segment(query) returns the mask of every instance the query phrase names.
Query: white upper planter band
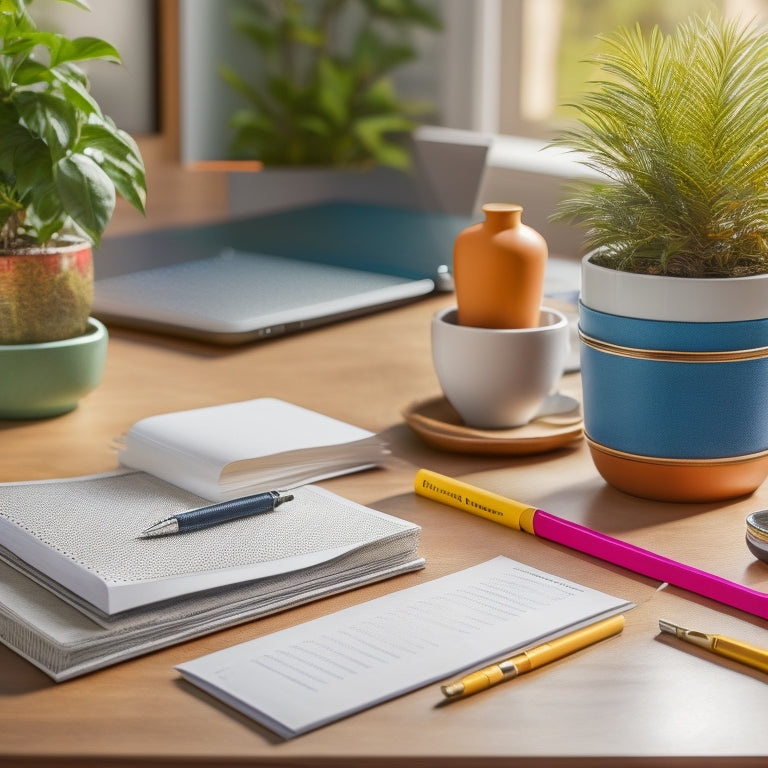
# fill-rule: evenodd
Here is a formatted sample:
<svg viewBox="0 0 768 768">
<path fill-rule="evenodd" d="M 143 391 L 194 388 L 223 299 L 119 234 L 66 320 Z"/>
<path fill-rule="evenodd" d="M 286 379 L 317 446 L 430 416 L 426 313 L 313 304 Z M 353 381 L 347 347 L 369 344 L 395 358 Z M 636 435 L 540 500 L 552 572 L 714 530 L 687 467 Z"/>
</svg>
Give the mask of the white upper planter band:
<svg viewBox="0 0 768 768">
<path fill-rule="evenodd" d="M 759 320 L 768 317 L 768 275 L 728 278 L 673 278 L 662 280 L 657 276 L 620 272 L 593 264 L 589 260 L 592 254 L 587 254 L 582 261 L 581 301 L 591 309 L 605 313 L 641 319 L 684 322 L 725 322 Z"/>
</svg>

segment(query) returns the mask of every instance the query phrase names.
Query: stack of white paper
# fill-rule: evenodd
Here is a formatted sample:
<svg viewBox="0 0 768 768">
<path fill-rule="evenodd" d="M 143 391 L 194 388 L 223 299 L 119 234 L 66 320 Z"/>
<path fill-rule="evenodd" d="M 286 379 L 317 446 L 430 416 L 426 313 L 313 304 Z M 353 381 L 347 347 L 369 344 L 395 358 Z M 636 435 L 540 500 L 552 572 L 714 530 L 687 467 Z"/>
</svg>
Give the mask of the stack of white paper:
<svg viewBox="0 0 768 768">
<path fill-rule="evenodd" d="M 275 398 L 259 398 L 252 400 L 151 416 L 134 424 L 119 445 L 119 460 L 123 466 L 144 471 L 210 500 L 217 501 L 269 490 L 284 489 L 375 466 L 386 460 L 390 452 L 374 433 L 328 416 Z"/>
<path fill-rule="evenodd" d="M 273 511 L 186 534 L 145 539 L 137 534 L 155 520 L 202 504 L 204 500 L 144 473 L 126 472 L 56 481 L 4 484 L 0 490 L 0 559 L 7 564 L 0 569 L 0 640 L 59 681 L 197 635 L 424 566 L 418 554 L 420 527 L 352 502 L 312 485 L 294 490 L 294 499 Z"/>
</svg>

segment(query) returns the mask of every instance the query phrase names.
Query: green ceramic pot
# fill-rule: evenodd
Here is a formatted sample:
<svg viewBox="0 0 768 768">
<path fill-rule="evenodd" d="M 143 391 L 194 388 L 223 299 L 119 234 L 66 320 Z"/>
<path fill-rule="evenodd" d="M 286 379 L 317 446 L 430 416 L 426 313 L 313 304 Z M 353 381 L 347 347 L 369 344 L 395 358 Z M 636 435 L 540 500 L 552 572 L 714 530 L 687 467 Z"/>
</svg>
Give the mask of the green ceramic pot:
<svg viewBox="0 0 768 768">
<path fill-rule="evenodd" d="M 95 318 L 89 318 L 87 330 L 84 334 L 57 341 L 27 344 L 0 345 L 0 419 L 23 419 L 53 417 L 76 409 L 79 400 L 96 387 L 100 382 L 105 364 L 108 336 L 105 326 Z"/>
</svg>

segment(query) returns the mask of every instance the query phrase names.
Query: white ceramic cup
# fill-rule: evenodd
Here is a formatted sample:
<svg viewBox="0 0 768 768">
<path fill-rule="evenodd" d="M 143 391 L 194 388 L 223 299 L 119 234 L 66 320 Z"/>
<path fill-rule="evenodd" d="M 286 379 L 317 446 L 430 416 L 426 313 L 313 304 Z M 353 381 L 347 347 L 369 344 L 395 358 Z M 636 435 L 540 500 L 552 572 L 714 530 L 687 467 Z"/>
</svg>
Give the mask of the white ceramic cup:
<svg viewBox="0 0 768 768">
<path fill-rule="evenodd" d="M 431 329 L 433 362 L 438 379 L 446 397 L 468 426 L 483 428 L 500 428 L 522 426 L 535 418 L 549 394 L 553 392 L 562 376 L 570 347 L 570 330 L 567 318 L 561 312 L 545 307 L 541 308 L 539 327 L 520 329 L 490 329 L 458 325 L 457 311 L 454 307 L 439 311 L 433 316 Z"/>
</svg>

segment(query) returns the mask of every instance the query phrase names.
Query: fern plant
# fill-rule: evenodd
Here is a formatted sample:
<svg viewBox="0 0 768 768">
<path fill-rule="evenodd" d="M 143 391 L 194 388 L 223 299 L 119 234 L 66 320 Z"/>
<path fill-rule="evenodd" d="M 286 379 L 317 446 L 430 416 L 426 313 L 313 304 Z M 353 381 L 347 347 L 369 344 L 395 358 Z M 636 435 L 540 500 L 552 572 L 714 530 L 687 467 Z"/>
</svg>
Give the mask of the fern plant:
<svg viewBox="0 0 768 768">
<path fill-rule="evenodd" d="M 605 75 L 579 107 L 576 127 L 564 132 L 555 144 L 582 153 L 584 164 L 602 174 L 606 181 L 577 183 L 556 209 L 555 218 L 577 222 L 586 227 L 586 247 L 596 250 L 591 261 L 619 270 L 690 277 L 728 277 L 768 272 L 768 33 L 752 24 L 745 27 L 711 15 L 692 17 L 666 36 L 656 27 L 646 36 L 639 28 L 623 29 L 602 38 L 607 48 L 590 59 Z"/>
<path fill-rule="evenodd" d="M 428 107 L 399 99 L 390 76 L 392 71 L 415 58 L 417 50 L 409 38 L 414 29 L 439 30 L 440 20 L 427 4 L 411 0 L 243 0 L 233 22 L 235 29 L 255 46 L 257 58 L 252 72 L 245 76 L 224 65 L 219 70 L 225 81 L 243 97 L 247 105 L 232 115 L 234 157 L 261 160 L 267 165 L 289 166 L 300 165 L 356 166 L 377 164 L 403 169 L 409 166 L 409 156 L 400 139 L 415 127 L 414 117 Z"/>
</svg>

